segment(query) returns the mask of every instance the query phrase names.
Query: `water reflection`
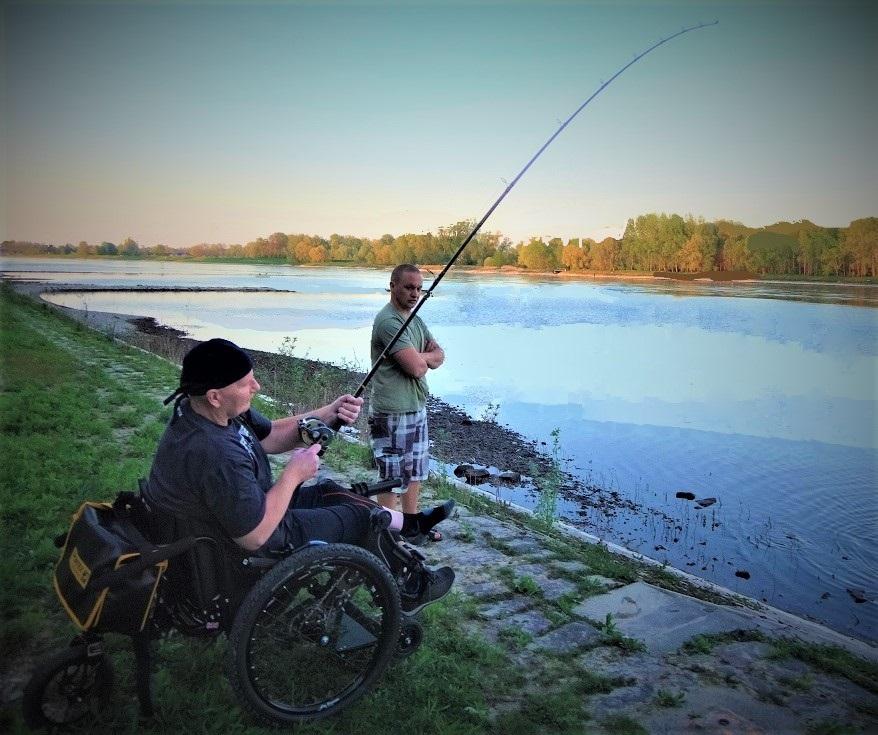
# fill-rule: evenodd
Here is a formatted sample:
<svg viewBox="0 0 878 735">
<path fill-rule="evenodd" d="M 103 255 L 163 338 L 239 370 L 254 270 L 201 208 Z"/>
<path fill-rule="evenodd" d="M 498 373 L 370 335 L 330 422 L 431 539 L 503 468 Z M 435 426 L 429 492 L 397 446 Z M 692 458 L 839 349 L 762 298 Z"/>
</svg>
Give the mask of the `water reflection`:
<svg viewBox="0 0 878 735">
<path fill-rule="evenodd" d="M 878 447 L 878 434 L 875 430 L 876 374 L 878 370 L 872 310 L 749 301 L 741 308 L 721 310 L 725 301 L 689 300 L 685 308 L 669 309 L 661 297 L 637 295 L 622 304 L 624 293 L 589 290 L 582 300 L 562 289 L 548 294 L 529 292 L 514 305 L 472 297 L 472 284 L 433 299 L 429 321 L 453 359 L 429 377 L 432 390 L 440 396 L 459 395 L 468 410 L 488 402 L 506 404 L 519 400 L 546 406 L 581 406 L 584 419 L 693 429 L 867 447 Z M 287 337 L 294 336 L 299 354 L 363 369 L 367 368 L 370 321 L 387 297 L 381 288 L 344 293 L 236 293 L 234 310 L 229 311 L 227 293 L 57 293 L 48 297 L 52 302 L 81 309 L 148 314 L 199 339 L 222 335 L 256 349 L 277 351 Z"/>
</svg>

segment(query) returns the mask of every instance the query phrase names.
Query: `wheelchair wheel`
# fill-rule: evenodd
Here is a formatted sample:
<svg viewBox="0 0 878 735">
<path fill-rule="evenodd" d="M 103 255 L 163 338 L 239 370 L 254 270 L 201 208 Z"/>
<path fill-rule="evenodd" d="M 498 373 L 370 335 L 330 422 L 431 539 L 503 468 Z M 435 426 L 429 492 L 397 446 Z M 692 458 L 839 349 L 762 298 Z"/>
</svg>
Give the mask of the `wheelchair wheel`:
<svg viewBox="0 0 878 735">
<path fill-rule="evenodd" d="M 98 721 L 100 712 L 108 703 L 112 692 L 113 674 L 110 659 L 102 653 L 89 657 L 85 643 L 58 652 L 37 669 L 25 688 L 22 703 L 24 720 L 31 729 L 39 729 L 70 725 L 91 718 Z"/>
<path fill-rule="evenodd" d="M 333 716 L 368 692 L 388 666 L 397 648 L 400 624 L 400 606 L 398 589 L 387 568 L 365 549 L 340 543 L 304 548 L 271 569 L 253 588 L 241 605 L 232 627 L 227 664 L 228 677 L 244 708 L 264 722 L 274 726 L 313 721 Z"/>
<path fill-rule="evenodd" d="M 423 624 L 412 618 L 402 620 L 399 637 L 395 654 L 396 659 L 402 659 L 407 657 L 414 653 L 420 646 L 423 641 L 424 635 Z"/>
</svg>

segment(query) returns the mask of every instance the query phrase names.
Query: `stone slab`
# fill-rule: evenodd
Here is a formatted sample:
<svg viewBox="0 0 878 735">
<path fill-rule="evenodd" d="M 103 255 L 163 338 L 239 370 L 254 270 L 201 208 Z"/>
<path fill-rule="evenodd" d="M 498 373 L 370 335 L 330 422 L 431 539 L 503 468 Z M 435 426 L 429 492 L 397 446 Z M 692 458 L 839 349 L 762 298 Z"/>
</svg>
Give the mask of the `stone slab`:
<svg viewBox="0 0 878 735">
<path fill-rule="evenodd" d="M 508 540 L 520 537 L 521 533 L 518 529 L 495 519 L 486 516 L 478 517 L 474 516 L 467 520 L 472 527 L 482 533 L 501 540 Z"/>
<path fill-rule="evenodd" d="M 550 621 L 539 611 L 533 610 L 519 613 L 503 620 L 503 627 L 509 627 L 518 628 L 532 635 L 540 635 L 546 632 L 551 626 Z"/>
<path fill-rule="evenodd" d="M 577 593 L 577 588 L 575 584 L 565 579 L 541 577 L 536 580 L 544 598 L 552 601 L 557 600 L 565 595 Z"/>
<path fill-rule="evenodd" d="M 575 560 L 554 560 L 551 565 L 558 569 L 569 574 L 578 574 L 587 572 L 589 568 L 586 564 Z"/>
<path fill-rule="evenodd" d="M 610 614 L 615 625 L 623 634 L 644 642 L 651 653 L 666 653 L 677 650 L 685 642 L 699 634 L 721 633 L 739 629 L 750 629 L 762 627 L 757 619 L 742 612 L 666 590 L 641 582 L 637 582 L 619 588 L 608 593 L 589 598 L 572 610 L 575 614 L 602 623 L 606 620 L 606 615 Z"/>
<path fill-rule="evenodd" d="M 482 579 L 476 580 L 462 579 L 457 579 L 454 588 L 472 597 L 482 599 L 500 597 L 508 594 L 508 588 L 502 583 L 494 579 Z"/>
<path fill-rule="evenodd" d="M 508 549 L 518 555 L 539 556 L 545 557 L 551 554 L 535 539 L 525 537 L 525 538 L 511 540 L 506 543 Z"/>
<path fill-rule="evenodd" d="M 516 596 L 511 598 L 499 601 L 495 603 L 481 607 L 478 614 L 484 619 L 489 620 L 498 620 L 506 618 L 513 614 L 521 612 L 533 606 L 533 601 L 529 598 L 520 596 Z"/>
<path fill-rule="evenodd" d="M 554 630 L 542 636 L 531 644 L 536 649 L 546 650 L 556 653 L 562 653 L 599 644 L 603 635 L 591 624 L 575 621 Z"/>
</svg>

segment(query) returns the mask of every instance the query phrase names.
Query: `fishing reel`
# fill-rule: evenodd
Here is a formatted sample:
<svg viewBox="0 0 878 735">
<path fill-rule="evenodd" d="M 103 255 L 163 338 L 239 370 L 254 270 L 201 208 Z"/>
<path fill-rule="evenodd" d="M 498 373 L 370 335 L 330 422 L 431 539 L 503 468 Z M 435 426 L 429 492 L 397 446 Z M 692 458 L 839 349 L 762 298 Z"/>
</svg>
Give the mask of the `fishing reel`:
<svg viewBox="0 0 878 735">
<path fill-rule="evenodd" d="M 298 425 L 299 433 L 301 441 L 307 446 L 320 443 L 321 447 L 318 456 L 322 456 L 328 446 L 335 437 L 335 433 L 331 428 L 318 418 L 311 416 L 299 420 Z"/>
</svg>

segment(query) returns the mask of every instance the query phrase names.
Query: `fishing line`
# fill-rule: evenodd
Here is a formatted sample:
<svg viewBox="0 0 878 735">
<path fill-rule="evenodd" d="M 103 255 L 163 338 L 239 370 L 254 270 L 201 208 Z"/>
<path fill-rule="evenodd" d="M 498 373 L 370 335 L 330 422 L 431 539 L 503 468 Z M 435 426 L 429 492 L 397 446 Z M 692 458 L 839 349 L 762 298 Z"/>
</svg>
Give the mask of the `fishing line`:
<svg viewBox="0 0 878 735">
<path fill-rule="evenodd" d="M 631 60 L 612 75 L 607 81 L 603 81 L 594 93 L 590 96 L 567 118 L 530 159 L 489 208 L 460 245 L 457 250 L 412 310 L 400 328 L 375 361 L 370 370 L 355 392 L 355 397 L 361 396 L 366 387 L 401 336 L 459 256 L 495 210 L 523 176 L 548 147 L 584 108 L 626 70 L 649 53 L 664 44 L 686 33 L 718 24 L 718 20 L 683 28 L 674 34 L 660 40 L 644 51 L 635 55 Z"/>
</svg>

